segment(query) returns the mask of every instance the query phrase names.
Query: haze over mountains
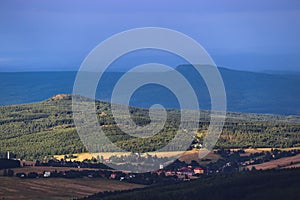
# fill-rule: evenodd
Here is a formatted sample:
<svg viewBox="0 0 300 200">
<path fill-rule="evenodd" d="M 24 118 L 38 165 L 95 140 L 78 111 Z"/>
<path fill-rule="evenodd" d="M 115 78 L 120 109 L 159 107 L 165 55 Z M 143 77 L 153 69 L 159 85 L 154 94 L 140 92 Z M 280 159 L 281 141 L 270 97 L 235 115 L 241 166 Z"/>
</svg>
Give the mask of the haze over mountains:
<svg viewBox="0 0 300 200">
<path fill-rule="evenodd" d="M 232 70 L 224 68 L 218 68 L 223 78 L 227 97 L 227 111 L 257 113 L 267 113 L 289 115 L 300 115 L 300 73 L 281 73 L 277 74 L 271 73 L 263 73 L 240 71 Z M 0 89 L 1 93 L 0 100 L 0 105 L 20 104 L 41 101 L 60 93 L 65 93 L 70 94 L 72 93 L 76 72 L 17 72 L 15 73 L 0 73 Z M 179 104 L 174 94 L 167 88 L 154 84 L 148 84 L 138 89 L 133 95 L 130 101 L 131 106 L 144 107 L 149 107 L 154 104 L 161 104 L 166 107 L 171 108 L 179 108 Z M 183 74 L 190 83 L 198 97 L 200 106 L 199 107 L 206 110 L 210 109 L 210 97 L 206 86 L 203 80 L 193 67 L 186 65 L 181 65 L 175 69 Z M 119 78 L 125 73 L 121 72 L 106 72 L 100 81 L 96 96 L 97 100 L 110 101 L 112 91 Z M 150 73 L 149 76 L 155 75 L 155 71 Z"/>
</svg>

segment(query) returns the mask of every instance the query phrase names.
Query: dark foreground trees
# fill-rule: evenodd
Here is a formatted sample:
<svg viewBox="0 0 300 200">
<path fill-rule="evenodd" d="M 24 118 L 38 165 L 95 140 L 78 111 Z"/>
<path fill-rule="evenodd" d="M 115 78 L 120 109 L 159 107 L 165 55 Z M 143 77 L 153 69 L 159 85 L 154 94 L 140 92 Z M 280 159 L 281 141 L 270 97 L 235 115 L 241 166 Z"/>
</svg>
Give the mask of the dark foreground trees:
<svg viewBox="0 0 300 200">
<path fill-rule="evenodd" d="M 154 199 L 159 200 L 171 200 L 178 199 L 182 200 L 195 199 L 204 200 L 208 199 L 219 200 L 245 200 L 256 199 L 260 200 L 271 199 L 285 199 L 287 200 L 300 199 L 300 195 L 299 191 L 300 185 L 300 169 L 288 169 L 286 170 L 254 171 L 234 174 L 226 174 L 207 177 L 198 179 L 194 181 L 168 185 L 163 186 L 161 185 L 129 191 L 123 191 L 100 193 L 83 199 L 86 200 L 96 200 L 101 199 L 110 200 L 114 199 L 115 200 L 131 199 L 136 200 L 140 199 L 145 200 L 150 200 Z"/>
</svg>

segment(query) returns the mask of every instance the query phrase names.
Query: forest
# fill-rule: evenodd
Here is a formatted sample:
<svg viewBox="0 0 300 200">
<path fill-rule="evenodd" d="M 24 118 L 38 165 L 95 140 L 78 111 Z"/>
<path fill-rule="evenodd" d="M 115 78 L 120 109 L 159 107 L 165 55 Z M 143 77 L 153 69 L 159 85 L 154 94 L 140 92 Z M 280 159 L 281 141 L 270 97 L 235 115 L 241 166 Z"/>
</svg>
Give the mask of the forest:
<svg viewBox="0 0 300 200">
<path fill-rule="evenodd" d="M 86 152 L 87 150 L 81 141 L 76 131 L 74 124 L 72 112 L 72 95 L 58 95 L 44 101 L 30 104 L 3 106 L 0 107 L 0 157 L 5 157 L 5 152 L 10 151 L 18 158 L 31 159 L 38 159 L 48 156 L 63 154 L 68 154 Z M 268 147 L 275 148 L 300 147 L 300 117 L 296 116 L 269 115 L 263 114 L 233 113 L 227 113 L 225 125 L 222 133 L 217 143 L 215 148 L 229 148 Z M 175 109 L 167 109 L 167 120 L 162 130 L 158 133 L 151 137 L 145 138 L 139 138 L 128 135 L 121 131 L 115 122 L 111 112 L 111 104 L 105 102 L 95 101 L 96 111 L 99 123 L 106 135 L 113 143 L 122 148 L 134 152 L 147 152 L 154 151 L 167 144 L 175 135 L 180 123 L 180 111 Z M 199 127 L 195 132 L 195 138 L 192 144 L 201 144 L 209 126 L 210 115 L 210 111 L 201 111 L 201 117 L 199 121 Z M 149 110 L 144 108 L 130 107 L 130 113 L 133 120 L 137 125 L 142 126 L 150 123 Z M 104 145 L 101 150 L 105 151 L 107 147 Z"/>
</svg>

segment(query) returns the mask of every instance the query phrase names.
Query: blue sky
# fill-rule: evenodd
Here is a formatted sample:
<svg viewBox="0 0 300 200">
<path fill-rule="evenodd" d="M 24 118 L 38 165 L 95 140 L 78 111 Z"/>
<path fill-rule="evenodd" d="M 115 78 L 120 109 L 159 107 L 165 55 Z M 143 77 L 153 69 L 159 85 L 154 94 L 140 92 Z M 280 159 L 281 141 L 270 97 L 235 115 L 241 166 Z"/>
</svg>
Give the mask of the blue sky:
<svg viewBox="0 0 300 200">
<path fill-rule="evenodd" d="M 28 0 L 24 1 L 8 0 L 1 0 L 0 5 L 0 71 L 20 71 L 77 70 L 84 59 L 95 46 L 113 34 L 133 28 L 149 26 L 158 26 L 177 30 L 193 38 L 201 44 L 213 58 L 217 65 L 234 69 L 255 71 L 272 70 L 287 70 L 300 71 L 300 0 L 209 0 L 191 0 L 187 1 L 177 0 L 127 0 L 71 1 L 62 0 L 58 1 L 38 1 Z"/>
</svg>

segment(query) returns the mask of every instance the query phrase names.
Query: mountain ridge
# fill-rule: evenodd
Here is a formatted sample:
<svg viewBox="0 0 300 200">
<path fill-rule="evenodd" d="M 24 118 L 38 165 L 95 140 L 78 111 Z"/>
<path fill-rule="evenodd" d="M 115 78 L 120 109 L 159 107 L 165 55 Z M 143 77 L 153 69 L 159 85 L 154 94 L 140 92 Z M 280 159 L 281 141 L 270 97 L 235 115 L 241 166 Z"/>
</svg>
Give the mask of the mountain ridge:
<svg viewBox="0 0 300 200">
<path fill-rule="evenodd" d="M 256 113 L 292 115 L 300 115 L 300 88 L 296 86 L 300 85 L 300 75 L 280 74 L 270 74 L 254 72 L 239 71 L 221 67 L 219 70 L 222 75 L 227 95 L 227 100 L 228 110 L 234 112 Z M 0 100 L 0 105 L 8 105 L 38 102 L 60 93 L 72 94 L 76 72 L 18 72 L 11 73 L 1 72 L 0 77 L 1 81 L 0 86 L 1 95 Z M 149 108 L 152 104 L 160 103 L 166 107 L 171 108 L 179 108 L 178 103 L 174 96 L 165 88 L 157 86 L 148 85 L 135 92 L 130 102 L 132 106 Z M 210 98 L 207 88 L 202 79 L 193 68 L 187 67 L 177 66 L 176 70 L 183 74 L 191 83 L 196 93 L 200 103 L 200 109 L 210 110 Z M 101 86 L 99 86 L 96 95 L 96 99 L 109 102 L 112 91 L 118 80 L 124 73 L 120 72 L 105 72 L 101 80 Z M 155 100 L 151 95 L 156 94 Z"/>
</svg>

